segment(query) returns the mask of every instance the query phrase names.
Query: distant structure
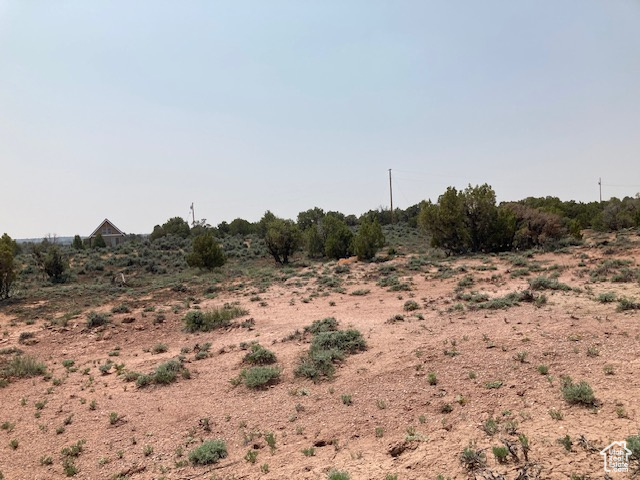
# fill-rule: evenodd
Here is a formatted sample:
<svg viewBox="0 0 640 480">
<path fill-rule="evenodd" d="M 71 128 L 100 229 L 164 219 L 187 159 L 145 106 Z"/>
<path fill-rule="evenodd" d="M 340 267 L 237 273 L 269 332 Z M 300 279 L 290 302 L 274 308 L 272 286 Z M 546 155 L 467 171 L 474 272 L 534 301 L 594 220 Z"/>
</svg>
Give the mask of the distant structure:
<svg viewBox="0 0 640 480">
<path fill-rule="evenodd" d="M 112 222 L 105 218 L 98 227 L 94 231 L 89 238 L 92 245 L 97 235 L 100 234 L 104 240 L 107 246 L 114 247 L 124 242 L 126 234 L 116 227 Z"/>
</svg>

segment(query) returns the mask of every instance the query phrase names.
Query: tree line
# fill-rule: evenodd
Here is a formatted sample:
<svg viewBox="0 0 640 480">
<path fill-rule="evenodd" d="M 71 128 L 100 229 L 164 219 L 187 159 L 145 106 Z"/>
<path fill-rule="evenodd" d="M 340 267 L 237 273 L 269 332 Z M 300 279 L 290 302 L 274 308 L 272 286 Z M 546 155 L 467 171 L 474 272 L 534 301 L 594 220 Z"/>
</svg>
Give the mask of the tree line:
<svg viewBox="0 0 640 480">
<path fill-rule="evenodd" d="M 640 196 L 615 198 L 602 202 L 561 201 L 558 197 L 529 197 L 519 201 L 497 203 L 494 189 L 486 184 L 460 190 L 450 186 L 435 202 L 427 201 L 391 212 L 385 209 L 371 210 L 358 217 L 316 207 L 300 212 L 295 220 L 280 218 L 268 210 L 257 223 L 238 218 L 229 223 L 223 222 L 214 227 L 201 220 L 191 225 L 180 217 L 169 218 L 163 225 L 156 225 L 148 239 L 153 243 L 158 242 L 164 249 L 171 248 L 171 243 L 159 240 L 174 237 L 188 240 L 192 247 L 185 257 L 189 266 L 209 270 L 222 266 L 226 259 L 219 240 L 225 237 L 254 235 L 263 240 L 268 252 L 277 264 L 287 264 L 294 253 L 302 250 L 312 259 L 338 259 L 355 255 L 361 260 L 371 260 L 385 244 L 385 238 L 381 227 L 395 222 L 419 228 L 425 233 L 433 247 L 441 248 L 447 255 L 529 249 L 539 247 L 549 249 L 563 244 L 580 242 L 582 229 L 590 228 L 602 231 L 614 231 L 631 228 L 640 228 Z M 39 270 L 54 283 L 62 283 L 68 280 L 69 262 L 54 238 L 46 238 L 42 242 L 29 245 L 29 250 Z M 21 246 L 5 233 L 0 239 L 0 298 L 8 298 L 16 276 L 15 256 L 21 252 Z M 106 248 L 104 240 L 99 236 L 90 243 L 76 235 L 72 244 L 73 249 Z"/>
</svg>

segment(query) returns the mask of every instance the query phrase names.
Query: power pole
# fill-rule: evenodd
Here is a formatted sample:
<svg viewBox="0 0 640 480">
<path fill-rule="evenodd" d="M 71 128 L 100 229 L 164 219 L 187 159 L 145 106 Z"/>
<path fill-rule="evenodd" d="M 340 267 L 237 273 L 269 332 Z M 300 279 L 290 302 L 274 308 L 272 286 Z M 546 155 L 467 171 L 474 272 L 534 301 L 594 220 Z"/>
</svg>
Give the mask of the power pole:
<svg viewBox="0 0 640 480">
<path fill-rule="evenodd" d="M 192 215 L 192 226 L 195 226 L 195 214 L 193 201 L 190 208 Z"/>
<path fill-rule="evenodd" d="M 391 169 L 389 169 L 389 183 L 390 199 L 391 219 L 391 224 L 395 223 L 394 222 L 394 215 L 393 204 L 392 185 L 392 180 Z"/>
<path fill-rule="evenodd" d="M 601 179 L 600 177 L 598 182 L 599 188 L 599 200 L 601 204 L 602 202 L 602 196 Z"/>
</svg>

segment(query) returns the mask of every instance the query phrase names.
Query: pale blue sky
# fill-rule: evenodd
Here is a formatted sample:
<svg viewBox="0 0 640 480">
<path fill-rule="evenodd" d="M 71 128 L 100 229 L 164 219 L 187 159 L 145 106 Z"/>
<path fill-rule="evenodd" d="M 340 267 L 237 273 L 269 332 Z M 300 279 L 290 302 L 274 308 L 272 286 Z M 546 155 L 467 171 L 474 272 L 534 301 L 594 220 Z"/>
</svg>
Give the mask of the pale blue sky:
<svg viewBox="0 0 640 480">
<path fill-rule="evenodd" d="M 639 0 L 556 0 L 328 1 L 62 0 L 58 1 L 0 0 L 0 231 L 17 238 L 90 233 L 105 216 L 126 232 L 144 233 L 173 216 L 187 216 L 192 201 L 198 216 L 213 224 L 239 217 L 257 221 L 266 209 L 288 218 L 314 206 L 356 214 L 388 204 L 388 168 L 394 171 L 394 205 L 404 208 L 427 198 L 436 199 L 448 185 L 491 183 L 501 201 L 549 195 L 585 201 L 598 199 L 597 179 L 603 176 L 603 197 L 633 195 L 640 190 L 640 7 Z"/>
</svg>

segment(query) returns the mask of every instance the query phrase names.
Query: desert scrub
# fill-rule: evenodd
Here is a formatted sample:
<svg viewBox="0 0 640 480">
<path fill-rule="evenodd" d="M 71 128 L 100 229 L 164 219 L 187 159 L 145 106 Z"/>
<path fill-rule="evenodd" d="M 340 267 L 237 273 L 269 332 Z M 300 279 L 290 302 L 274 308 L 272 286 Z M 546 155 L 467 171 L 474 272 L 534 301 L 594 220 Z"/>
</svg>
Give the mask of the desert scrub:
<svg viewBox="0 0 640 480">
<path fill-rule="evenodd" d="M 360 332 L 356 330 L 351 330 L 339 331 L 321 331 L 314 335 L 309 352 L 301 358 L 300 364 L 296 370 L 295 375 L 309 378 L 313 380 L 318 380 L 324 377 L 331 377 L 335 370 L 334 364 L 342 360 L 348 355 L 366 350 L 366 343 Z"/>
<path fill-rule="evenodd" d="M 115 314 L 124 313 L 130 313 L 131 311 L 128 305 L 124 304 L 120 304 L 122 305 L 115 306 L 111 309 L 111 313 Z"/>
<path fill-rule="evenodd" d="M 256 366 L 242 371 L 240 377 L 248 388 L 257 389 L 263 389 L 271 385 L 278 383 L 280 379 L 281 371 L 280 369 L 276 367 Z"/>
<path fill-rule="evenodd" d="M 327 474 L 327 480 L 350 480 L 350 476 L 348 472 L 344 471 L 340 471 L 333 469 Z"/>
<path fill-rule="evenodd" d="M 255 365 L 267 365 L 272 364 L 276 362 L 276 356 L 274 352 L 265 348 L 258 344 L 251 344 L 251 351 L 245 355 L 243 361 L 250 364 Z"/>
<path fill-rule="evenodd" d="M 613 292 L 606 292 L 599 294 L 597 298 L 597 301 L 601 303 L 612 303 L 616 301 L 617 297 L 615 293 Z"/>
<path fill-rule="evenodd" d="M 204 312 L 200 310 L 193 310 L 187 313 L 183 319 L 186 332 L 208 331 L 219 328 L 229 326 L 234 318 L 246 315 L 248 311 L 239 307 L 225 304 L 222 308 L 217 308 Z"/>
<path fill-rule="evenodd" d="M 12 378 L 28 378 L 47 374 L 47 372 L 45 364 L 39 362 L 33 357 L 26 355 L 17 355 L 5 362 L 0 362 L 0 381 L 5 380 L 6 383 Z"/>
<path fill-rule="evenodd" d="M 460 456 L 460 460 L 463 465 L 467 470 L 472 471 L 486 467 L 486 456 L 484 452 L 476 448 L 475 444 L 471 443 L 469 446 L 464 449 Z"/>
<path fill-rule="evenodd" d="M 411 311 L 418 310 L 420 307 L 418 303 L 413 300 L 409 300 L 405 302 L 403 307 L 404 311 Z"/>
<path fill-rule="evenodd" d="M 351 292 L 352 297 L 353 296 L 365 296 L 369 294 L 371 290 L 367 289 L 357 289 Z"/>
<path fill-rule="evenodd" d="M 139 374 L 135 372 L 128 372 L 125 376 L 125 380 L 132 381 L 135 379 L 137 387 L 142 388 L 150 384 L 167 385 L 178 380 L 178 375 L 180 375 L 184 378 L 190 378 L 190 372 L 185 367 L 179 359 L 173 359 L 159 365 L 152 374 L 148 375 Z"/>
<path fill-rule="evenodd" d="M 87 320 L 86 324 L 87 328 L 94 328 L 105 325 L 109 322 L 109 318 L 107 314 L 95 312 L 96 311 L 92 311 L 87 314 Z"/>
<path fill-rule="evenodd" d="M 620 300 L 619 298 L 617 310 L 619 311 L 636 310 L 640 310 L 640 302 L 636 302 L 635 300 L 626 298 L 621 298 Z"/>
<path fill-rule="evenodd" d="M 228 454 L 225 442 L 219 439 L 206 441 L 190 452 L 188 457 L 192 464 L 197 465 L 207 465 L 214 464 L 227 457 Z"/>
<path fill-rule="evenodd" d="M 151 349 L 151 353 L 153 354 L 157 354 L 164 353 L 168 351 L 168 347 L 166 344 L 162 343 L 156 343 Z"/>
<path fill-rule="evenodd" d="M 338 328 L 338 321 L 333 317 L 326 317 L 326 318 L 319 320 L 314 321 L 311 325 L 304 327 L 304 332 L 314 335 L 318 334 L 322 332 L 336 331 Z"/>
<path fill-rule="evenodd" d="M 529 283 L 531 290 L 559 290 L 566 291 L 571 290 L 571 287 L 565 284 L 561 283 L 556 279 L 551 278 L 543 276 L 540 276 L 529 280 Z"/>
<path fill-rule="evenodd" d="M 561 390 L 564 398 L 569 404 L 578 404 L 588 406 L 593 406 L 596 402 L 592 388 L 586 381 L 582 381 L 576 384 L 575 385 L 570 377 L 563 378 Z"/>
</svg>

